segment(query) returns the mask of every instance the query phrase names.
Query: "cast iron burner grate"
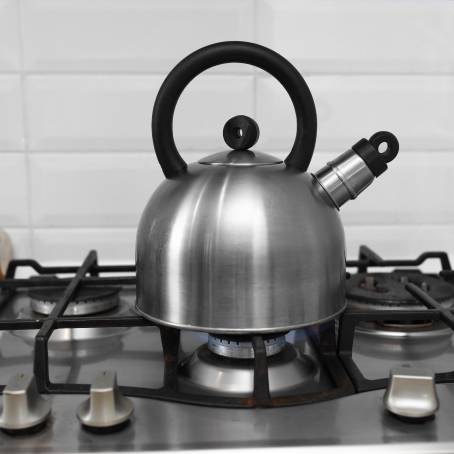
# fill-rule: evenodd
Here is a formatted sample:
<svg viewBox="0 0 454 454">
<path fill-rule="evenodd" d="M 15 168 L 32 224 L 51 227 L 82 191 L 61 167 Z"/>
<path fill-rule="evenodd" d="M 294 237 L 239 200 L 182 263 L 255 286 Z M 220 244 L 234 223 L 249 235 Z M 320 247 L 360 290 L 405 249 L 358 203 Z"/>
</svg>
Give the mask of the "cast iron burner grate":
<svg viewBox="0 0 454 454">
<path fill-rule="evenodd" d="M 89 394 L 90 384 L 62 383 L 50 382 L 48 345 L 49 339 L 54 331 L 62 328 L 129 327 L 157 326 L 160 331 L 164 361 L 164 375 L 163 386 L 156 388 L 121 386 L 121 391 L 127 396 L 165 400 L 200 405 L 242 408 L 287 406 L 304 404 L 332 399 L 356 393 L 385 387 L 388 379 L 366 380 L 352 358 L 352 350 L 355 326 L 362 321 L 372 321 L 389 320 L 391 311 L 360 312 L 346 311 L 341 317 L 337 337 L 334 322 L 309 328 L 311 341 L 318 354 L 318 359 L 327 371 L 333 383 L 333 387 L 327 390 L 294 395 L 271 396 L 269 390 L 267 358 L 264 337 L 258 334 L 251 337 L 254 353 L 254 389 L 251 397 L 227 397 L 194 393 L 181 389 L 178 379 L 178 372 L 181 330 L 174 328 L 160 326 L 139 316 L 99 316 L 73 317 L 63 315 L 68 305 L 79 289 L 92 286 L 135 286 L 136 276 L 123 274 L 136 272 L 133 265 L 99 266 L 96 251 L 91 251 L 80 267 L 70 266 L 58 266 L 46 267 L 33 260 L 13 260 L 8 267 L 5 280 L 0 281 L 0 311 L 12 300 L 17 290 L 29 290 L 39 287 L 55 287 L 64 291 L 48 316 L 41 319 L 26 319 L 0 320 L 0 331 L 38 329 L 34 342 L 34 372 L 39 390 L 42 394 Z M 368 248 L 361 246 L 358 260 L 347 262 L 348 267 L 357 268 L 359 272 L 366 272 L 369 267 L 417 267 L 428 259 L 439 258 L 443 270 L 441 274 L 449 281 L 453 276 L 447 254 L 442 252 L 428 252 L 413 260 L 384 260 Z M 444 308 L 425 292 L 410 282 L 405 288 L 426 306 L 427 310 L 393 312 L 392 318 L 398 320 L 441 320 L 454 330 L 454 317 L 450 310 Z M 40 275 L 39 279 L 15 279 L 16 270 L 21 267 L 30 267 Z M 436 382 L 454 382 L 454 372 L 436 374 Z M 57 278 L 55 274 L 73 274 L 71 278 Z M 100 273 L 118 274 L 116 276 L 102 277 Z M 0 385 L 1 392 L 6 385 Z"/>
</svg>

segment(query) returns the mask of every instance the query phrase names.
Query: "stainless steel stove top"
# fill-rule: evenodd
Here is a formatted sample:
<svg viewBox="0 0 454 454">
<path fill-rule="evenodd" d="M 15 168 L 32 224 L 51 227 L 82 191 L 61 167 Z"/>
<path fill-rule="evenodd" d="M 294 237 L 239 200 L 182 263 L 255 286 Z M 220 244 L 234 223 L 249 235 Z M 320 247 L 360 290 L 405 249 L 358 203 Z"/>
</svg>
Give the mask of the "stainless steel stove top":
<svg viewBox="0 0 454 454">
<path fill-rule="evenodd" d="M 383 387 L 314 403 L 278 408 L 230 408 L 193 405 L 157 399 L 130 397 L 135 411 L 129 422 L 115 431 L 95 431 L 82 427 L 76 415 L 79 405 L 87 399 L 85 387 L 75 394 L 58 394 L 43 395 L 51 405 L 51 416 L 40 430 L 30 433 L 13 434 L 0 431 L 0 452 L 141 452 L 166 450 L 264 448 L 298 448 L 298 452 L 323 452 L 329 446 L 347 452 L 364 452 L 364 445 L 386 445 L 389 452 L 454 452 L 454 383 L 437 383 L 436 388 L 440 404 L 436 417 L 416 422 L 397 418 L 384 409 L 383 398 L 385 391 Z M 51 383 L 90 384 L 102 370 L 115 370 L 121 389 L 131 396 L 137 388 L 159 388 L 165 381 L 165 364 L 159 326 L 93 326 L 81 328 L 62 327 L 54 331 L 48 340 L 49 379 Z M 439 320 L 432 323 L 425 321 L 419 327 L 405 322 L 402 328 L 393 320 L 382 323 L 366 322 L 358 325 L 351 353 L 352 359 L 367 380 L 380 380 L 388 376 L 390 370 L 403 366 L 412 369 L 423 367 L 439 374 L 454 370 L 454 348 L 452 331 Z M 0 384 L 19 374 L 34 374 L 34 351 L 38 325 L 29 330 L 0 330 Z M 298 330 L 286 334 L 285 339 L 299 356 L 311 358 L 313 370 L 303 370 L 304 392 L 315 392 L 332 387 L 325 366 L 316 362 L 317 354 L 310 330 Z M 41 320 L 47 316 L 32 311 L 31 300 L 37 295 L 18 289 L 3 307 L 0 320 Z M 98 317 L 136 317 L 134 286 L 125 278 L 115 306 Z M 208 341 L 208 334 L 182 331 L 179 357 L 183 359 L 181 370 Z M 236 378 L 235 361 L 254 361 L 246 358 L 232 358 L 230 349 L 224 363 L 220 362 L 205 390 L 203 381 L 197 385 L 201 393 L 219 392 L 219 385 L 225 377 L 225 363 L 232 367 Z M 287 373 L 279 361 L 283 349 L 281 339 L 279 349 L 270 349 L 269 364 L 270 389 L 274 397 L 279 398 L 279 389 L 274 389 L 273 367 L 282 372 L 279 381 Z M 251 353 L 250 345 L 234 345 L 233 355 L 242 355 L 242 347 Z M 243 378 L 254 389 L 254 367 Z M 224 346 L 226 339 L 216 339 L 215 347 Z M 73 308 L 67 317 L 74 320 Z M 217 355 L 207 348 L 206 355 Z M 189 379 L 181 372 L 181 381 Z M 269 346 L 277 342 L 271 338 Z"/>
</svg>

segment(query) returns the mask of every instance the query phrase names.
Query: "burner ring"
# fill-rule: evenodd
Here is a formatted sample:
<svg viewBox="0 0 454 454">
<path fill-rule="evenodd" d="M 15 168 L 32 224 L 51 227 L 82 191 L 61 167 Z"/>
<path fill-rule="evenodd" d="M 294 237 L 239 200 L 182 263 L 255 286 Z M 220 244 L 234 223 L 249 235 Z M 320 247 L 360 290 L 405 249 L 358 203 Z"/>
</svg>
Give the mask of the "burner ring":
<svg viewBox="0 0 454 454">
<path fill-rule="evenodd" d="M 454 286 L 435 276 L 424 274 L 420 272 L 395 271 L 390 273 L 360 273 L 353 275 L 347 280 L 346 287 L 346 296 L 349 308 L 361 310 L 383 310 L 392 309 L 396 310 L 421 309 L 426 309 L 425 305 L 419 301 L 406 290 L 405 285 L 409 282 L 413 283 L 428 293 L 436 300 L 445 306 L 451 306 L 454 302 Z"/>
<path fill-rule="evenodd" d="M 223 357 L 243 359 L 250 359 L 254 358 L 253 344 L 250 338 L 245 336 L 219 336 L 209 335 L 208 342 L 208 349 L 213 353 Z M 285 334 L 282 335 L 264 336 L 264 341 L 267 357 L 280 353 L 286 346 Z"/>
<path fill-rule="evenodd" d="M 120 287 L 96 287 L 83 287 L 77 291 L 66 308 L 64 315 L 69 316 L 76 316 L 96 314 L 116 308 L 119 303 L 119 297 Z M 57 303 L 63 295 L 64 289 L 52 287 L 34 289 L 29 291 L 29 296 L 31 300 L 31 307 L 34 312 L 43 315 L 49 315 Z"/>
</svg>

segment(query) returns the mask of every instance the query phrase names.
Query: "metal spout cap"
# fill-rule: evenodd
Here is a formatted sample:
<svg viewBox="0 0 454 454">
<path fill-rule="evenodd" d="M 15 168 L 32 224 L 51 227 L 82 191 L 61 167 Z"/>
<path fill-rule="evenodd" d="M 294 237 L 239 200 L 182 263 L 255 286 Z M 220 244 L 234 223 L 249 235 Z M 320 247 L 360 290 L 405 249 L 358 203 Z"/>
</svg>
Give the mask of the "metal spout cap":
<svg viewBox="0 0 454 454">
<path fill-rule="evenodd" d="M 45 422 L 51 411 L 50 403 L 39 394 L 34 376 L 30 374 L 18 373 L 12 377 L 3 392 L 3 406 L 0 416 L 0 428 L 9 431 L 20 431 L 34 428 Z"/>
<path fill-rule="evenodd" d="M 133 406 L 132 401 L 121 394 L 117 382 L 116 374 L 114 371 L 106 370 L 98 374 L 90 388 L 90 397 L 79 406 L 77 413 L 79 419 L 83 425 L 92 428 L 111 428 L 119 425 L 127 421 L 131 416 L 133 412 Z"/>
<path fill-rule="evenodd" d="M 399 144 L 396 137 L 390 133 L 385 131 L 381 131 L 374 134 L 369 140 L 363 139 L 359 141 L 350 149 L 332 161 L 313 175 L 314 179 L 320 190 L 321 195 L 332 203 L 338 209 L 347 201 L 355 198 L 373 182 L 374 178 L 382 174 L 387 168 L 387 163 L 395 158 L 399 149 Z M 387 143 L 387 148 L 384 152 L 380 152 L 379 148 L 382 143 Z"/>
<path fill-rule="evenodd" d="M 386 409 L 393 414 L 402 418 L 421 419 L 426 419 L 433 416 L 439 408 L 439 402 L 435 385 L 434 373 L 428 370 L 422 369 L 415 369 L 408 367 L 404 367 L 391 370 L 387 389 L 384 398 L 384 404 Z"/>
</svg>

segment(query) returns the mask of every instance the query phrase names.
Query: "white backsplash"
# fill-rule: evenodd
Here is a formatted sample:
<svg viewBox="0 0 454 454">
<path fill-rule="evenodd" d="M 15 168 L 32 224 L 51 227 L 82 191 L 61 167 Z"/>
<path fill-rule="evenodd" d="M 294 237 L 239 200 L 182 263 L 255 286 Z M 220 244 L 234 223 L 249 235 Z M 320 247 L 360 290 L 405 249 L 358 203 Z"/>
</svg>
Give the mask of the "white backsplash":
<svg viewBox="0 0 454 454">
<path fill-rule="evenodd" d="M 346 231 L 348 257 L 355 257 L 359 244 L 369 244 L 382 255 L 392 257 L 413 257 L 428 249 L 454 251 L 454 12 L 453 0 L 159 0 L 0 0 L 0 221 L 13 239 L 17 257 L 33 256 L 44 262 L 79 262 L 89 249 L 97 249 L 103 262 L 133 262 L 136 224 L 149 196 L 163 178 L 154 155 L 150 129 L 150 119 L 155 95 L 166 73 L 185 55 L 203 45 L 224 40 L 252 40 L 281 52 L 302 71 L 314 95 L 319 119 L 318 143 L 311 167 L 312 171 L 360 139 L 385 128 L 395 133 L 401 142 L 401 153 L 384 175 L 360 197 L 341 209 Z M 198 77 L 182 95 L 175 116 L 176 142 L 188 162 L 224 147 L 221 130 L 226 120 L 236 114 L 247 114 L 258 120 L 262 136 L 256 148 L 284 156 L 292 143 L 296 127 L 291 104 L 283 89 L 267 75 L 246 65 L 225 65 Z"/>
</svg>

